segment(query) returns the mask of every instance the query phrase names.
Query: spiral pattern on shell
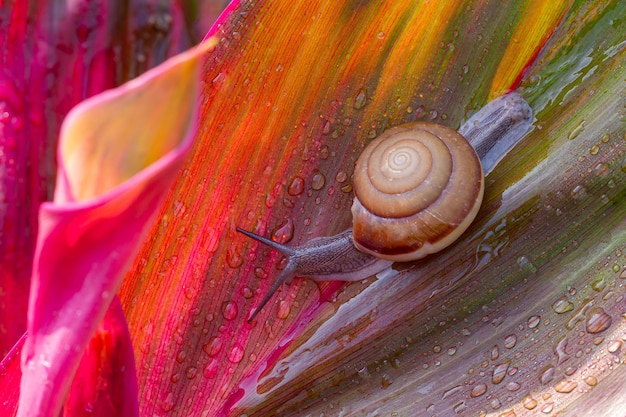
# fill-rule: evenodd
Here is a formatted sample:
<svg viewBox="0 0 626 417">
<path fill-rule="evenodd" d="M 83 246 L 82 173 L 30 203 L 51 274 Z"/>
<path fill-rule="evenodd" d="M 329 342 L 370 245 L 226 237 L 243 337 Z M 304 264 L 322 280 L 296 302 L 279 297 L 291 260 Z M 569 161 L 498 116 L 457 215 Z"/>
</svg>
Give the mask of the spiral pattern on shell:
<svg viewBox="0 0 626 417">
<path fill-rule="evenodd" d="M 471 145 L 457 132 L 444 126 L 432 123 L 418 122 L 398 126 L 389 129 L 367 146 L 357 161 L 354 174 L 353 233 L 354 244 L 362 251 L 393 261 L 408 261 L 418 259 L 445 248 L 460 236 L 474 219 L 481 205 L 484 188 L 484 178 L 480 161 Z"/>
</svg>

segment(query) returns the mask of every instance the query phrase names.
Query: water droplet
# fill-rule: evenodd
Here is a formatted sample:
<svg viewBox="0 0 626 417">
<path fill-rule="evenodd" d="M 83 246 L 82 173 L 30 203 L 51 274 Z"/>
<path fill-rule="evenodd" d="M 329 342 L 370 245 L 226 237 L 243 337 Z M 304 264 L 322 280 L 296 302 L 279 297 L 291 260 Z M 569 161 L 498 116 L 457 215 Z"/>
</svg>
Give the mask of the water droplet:
<svg viewBox="0 0 626 417">
<path fill-rule="evenodd" d="M 560 339 L 559 339 L 554 349 L 554 351 L 557 356 L 557 364 L 561 364 L 568 360 L 570 357 L 569 353 L 567 351 L 568 344 L 568 340 L 566 336 L 564 336 Z"/>
<path fill-rule="evenodd" d="M 519 383 L 515 382 L 510 382 L 506 384 L 506 389 L 509 391 L 513 392 L 518 390 L 521 386 Z"/>
<path fill-rule="evenodd" d="M 361 88 L 358 92 L 355 98 L 353 107 L 357 110 L 364 108 L 367 102 L 367 91 L 365 88 Z"/>
<path fill-rule="evenodd" d="M 238 313 L 238 307 L 236 303 L 232 301 L 227 301 L 229 302 L 224 303 L 222 307 L 222 311 L 223 317 L 227 320 L 232 320 L 236 318 Z"/>
<path fill-rule="evenodd" d="M 596 334 L 602 332 L 606 330 L 611 326 L 612 322 L 612 317 L 604 311 L 604 309 L 600 307 L 593 307 L 587 312 L 586 319 L 586 331 L 591 334 Z"/>
<path fill-rule="evenodd" d="M 588 376 L 584 378 L 584 382 L 590 386 L 592 387 L 597 385 L 598 381 L 596 377 L 592 376 Z"/>
<path fill-rule="evenodd" d="M 342 183 L 346 181 L 347 179 L 347 175 L 345 171 L 341 170 L 339 170 L 336 175 L 335 178 L 336 181 L 340 183 Z"/>
<path fill-rule="evenodd" d="M 176 361 L 179 363 L 183 363 L 187 356 L 187 355 L 186 351 L 183 350 L 179 352 L 176 357 Z"/>
<path fill-rule="evenodd" d="M 324 124 L 322 131 L 323 136 L 324 135 L 328 135 L 329 134 L 331 129 L 331 125 L 330 121 L 326 121 Z"/>
<path fill-rule="evenodd" d="M 494 345 L 491 351 L 491 360 L 494 361 L 498 359 L 499 357 L 499 349 L 498 345 Z"/>
<path fill-rule="evenodd" d="M 265 279 L 269 276 L 268 275 L 264 270 L 264 269 L 260 267 L 256 267 L 254 270 L 254 274 L 257 278 L 261 279 Z"/>
<path fill-rule="evenodd" d="M 493 371 L 492 378 L 492 382 L 493 384 L 497 384 L 501 383 L 504 378 L 505 378 L 507 370 L 508 370 L 510 363 L 507 361 L 496 365 Z"/>
<path fill-rule="evenodd" d="M 575 139 L 575 138 L 581 134 L 584 129 L 585 123 L 585 122 L 583 119 L 568 135 L 568 139 L 571 140 Z"/>
<path fill-rule="evenodd" d="M 607 346 L 607 351 L 610 353 L 615 353 L 621 348 L 622 344 L 622 342 L 618 340 L 613 340 L 615 341 L 610 341 Z"/>
<path fill-rule="evenodd" d="M 203 349 L 210 357 L 214 357 L 215 356 L 221 351 L 222 345 L 222 340 L 218 337 L 213 337 L 209 342 L 204 345 L 203 344 Z"/>
<path fill-rule="evenodd" d="M 562 299 L 560 299 L 555 302 L 552 306 L 553 310 L 558 314 L 562 314 L 573 310 L 574 308 L 574 304 L 569 301 Z"/>
<path fill-rule="evenodd" d="M 243 260 L 239 252 L 239 249 L 233 244 L 231 244 L 227 250 L 226 259 L 227 264 L 232 268 L 236 268 L 240 267 L 243 263 Z"/>
<path fill-rule="evenodd" d="M 477 397 L 483 395 L 487 390 L 487 385 L 483 383 L 479 383 L 481 384 L 477 384 L 472 390 L 470 394 L 471 397 Z"/>
<path fill-rule="evenodd" d="M 279 301 L 279 305 L 277 313 L 277 317 L 280 319 L 285 319 L 289 316 L 291 304 L 290 303 L 284 300 Z"/>
<path fill-rule="evenodd" d="M 330 153 L 328 146 L 323 146 L 320 150 L 320 158 L 323 160 L 327 159 Z"/>
<path fill-rule="evenodd" d="M 524 256 L 521 256 L 517 259 L 517 263 L 519 267 L 523 270 L 531 273 L 535 273 L 537 272 L 537 268 L 532 264 L 528 258 Z"/>
<path fill-rule="evenodd" d="M 212 379 L 216 377 L 219 370 L 219 361 L 214 359 L 211 359 L 207 364 L 204 369 L 203 373 L 205 378 Z"/>
<path fill-rule="evenodd" d="M 569 393 L 573 391 L 576 388 L 578 384 L 576 382 L 563 379 L 556 383 L 554 387 L 556 392 L 563 393 Z"/>
<path fill-rule="evenodd" d="M 493 399 L 490 403 L 490 406 L 494 409 L 499 409 L 501 407 L 501 403 L 499 399 L 495 398 L 497 399 Z"/>
<path fill-rule="evenodd" d="M 602 178 L 607 176 L 609 172 L 609 165 L 605 163 L 599 163 L 594 167 L 594 171 L 595 175 Z"/>
<path fill-rule="evenodd" d="M 456 414 L 460 414 L 467 410 L 467 406 L 464 400 L 454 405 L 453 409 Z"/>
<path fill-rule="evenodd" d="M 294 228 L 294 224 L 292 219 L 287 219 L 284 224 L 280 225 L 272 234 L 272 239 L 276 242 L 284 244 L 290 241 L 293 237 Z"/>
<path fill-rule="evenodd" d="M 596 155 L 599 151 L 599 147 L 598 145 L 594 145 L 589 149 L 589 153 L 592 155 Z"/>
<path fill-rule="evenodd" d="M 215 85 L 213 86 L 217 86 L 223 83 L 223 82 L 226 78 L 226 76 L 222 73 L 220 72 L 213 78 L 212 83 Z"/>
<path fill-rule="evenodd" d="M 380 40 L 382 40 L 386 38 L 386 34 L 382 31 L 379 31 L 377 35 L 377 38 Z"/>
<path fill-rule="evenodd" d="M 173 383 L 177 383 L 180 379 L 180 374 L 176 373 L 177 374 L 173 374 L 170 378 L 170 381 Z"/>
<path fill-rule="evenodd" d="M 240 292 L 242 296 L 246 299 L 248 299 L 252 298 L 254 294 L 251 288 L 250 288 L 246 286 L 242 288 Z"/>
<path fill-rule="evenodd" d="M 162 411 L 167 412 L 171 411 L 174 407 L 174 396 L 173 392 L 169 392 L 163 401 L 161 405 Z"/>
<path fill-rule="evenodd" d="M 382 389 L 386 389 L 388 387 L 393 383 L 393 379 L 387 374 L 383 374 L 381 377 L 381 387 Z"/>
<path fill-rule="evenodd" d="M 529 396 L 525 396 L 527 397 L 524 397 L 522 403 L 525 408 L 529 410 L 535 409 L 538 404 L 538 402 L 533 398 Z"/>
<path fill-rule="evenodd" d="M 599 292 L 603 291 L 606 287 L 606 282 L 603 277 L 601 277 L 596 280 L 593 281 L 590 285 L 591 288 L 595 291 Z"/>
<path fill-rule="evenodd" d="M 292 181 L 289 186 L 288 189 L 288 194 L 294 196 L 300 195 L 303 192 L 304 188 L 304 179 L 298 176 L 296 176 Z"/>
<path fill-rule="evenodd" d="M 449 389 L 444 391 L 442 395 L 442 399 L 445 399 L 450 397 L 462 391 L 462 387 L 460 384 Z"/>
<path fill-rule="evenodd" d="M 513 348 L 516 344 L 517 339 L 516 335 L 512 334 L 506 336 L 504 342 L 504 346 L 509 349 Z"/>
<path fill-rule="evenodd" d="M 530 317 L 527 322 L 529 328 L 533 329 L 539 325 L 541 318 L 539 315 L 534 315 Z"/>
<path fill-rule="evenodd" d="M 553 366 L 549 365 L 542 370 L 539 378 L 540 382 L 544 385 L 547 384 L 553 380 L 555 375 L 555 369 Z"/>
<path fill-rule="evenodd" d="M 587 194 L 586 188 L 585 187 L 581 185 L 577 185 L 571 192 L 571 197 L 575 199 L 576 200 L 581 200 L 585 198 Z"/>
<path fill-rule="evenodd" d="M 228 360 L 233 363 L 239 363 L 243 359 L 244 351 L 243 347 L 240 344 L 236 343 L 231 349 L 228 354 Z"/>
<path fill-rule="evenodd" d="M 550 402 L 551 403 L 547 403 L 542 406 L 541 411 L 542 412 L 546 414 L 548 414 L 552 412 L 554 408 L 554 403 Z"/>
<path fill-rule="evenodd" d="M 326 180 L 324 175 L 321 172 L 317 171 L 313 174 L 311 188 L 317 191 L 323 188 L 325 184 Z"/>
<path fill-rule="evenodd" d="M 342 192 L 346 193 L 350 193 L 351 192 L 353 188 L 351 183 L 349 183 L 344 185 L 340 188 Z"/>
<path fill-rule="evenodd" d="M 197 374 L 197 368 L 195 367 L 189 367 L 188 369 L 187 367 L 186 373 L 185 373 L 188 379 L 194 379 Z"/>
</svg>

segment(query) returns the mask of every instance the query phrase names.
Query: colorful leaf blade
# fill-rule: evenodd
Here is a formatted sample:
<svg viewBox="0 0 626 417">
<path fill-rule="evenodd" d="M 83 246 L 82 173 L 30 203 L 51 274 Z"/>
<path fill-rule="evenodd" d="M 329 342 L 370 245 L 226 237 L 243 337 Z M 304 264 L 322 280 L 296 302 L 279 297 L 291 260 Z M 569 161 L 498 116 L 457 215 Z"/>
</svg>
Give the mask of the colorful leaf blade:
<svg viewBox="0 0 626 417">
<path fill-rule="evenodd" d="M 179 170 L 191 146 L 196 126 L 197 68 L 200 55 L 215 43 L 207 40 L 202 46 L 173 59 L 129 84 L 84 102 L 69 115 L 63 128 L 60 148 L 58 181 L 54 202 L 43 204 L 40 213 L 40 226 L 31 291 L 28 320 L 29 333 L 22 351 L 22 378 L 18 416 L 56 416 L 61 409 L 84 350 L 113 300 L 129 261 L 134 254 L 169 185 Z M 110 394 L 131 395 L 130 399 L 119 399 L 123 411 L 136 414 L 133 386 L 135 376 L 131 374 L 121 378 L 129 392 L 122 390 Z M 100 358 L 101 363 L 112 360 L 119 354 L 127 367 L 134 360 L 126 356 L 130 351 L 124 343 L 112 345 L 111 350 L 97 352 L 111 357 Z M 119 308 L 112 311 L 105 326 L 115 326 L 113 331 L 125 338 L 125 323 Z M 83 405 L 84 387 L 74 386 L 80 392 L 70 395 L 70 406 Z M 84 368 L 79 374 L 83 378 L 97 370 Z M 89 351 L 82 364 L 94 366 Z M 171 112 L 169 104 L 176 104 L 182 112 Z M 157 120 L 155 125 L 136 121 Z M 77 411 L 69 408 L 65 414 L 72 415 Z M 127 161 L 122 158 L 130 154 L 133 161 Z M 103 403 L 94 397 L 94 405 Z M 91 178 L 90 182 L 82 182 L 82 178 Z M 96 170 L 103 178 L 94 177 Z"/>
<path fill-rule="evenodd" d="M 0 327 L 0 356 L 4 356 L 26 330 L 26 314 L 33 254 L 37 232 L 37 215 L 40 203 L 52 199 L 56 166 L 56 150 L 61 122 L 71 108 L 85 98 L 127 81 L 174 54 L 188 48 L 194 41 L 188 39 L 189 29 L 182 23 L 190 16 L 182 16 L 179 2 L 139 1 L 120 2 L 116 0 L 74 0 L 70 2 L 18 0 L 0 3 L 0 171 L 2 186 L 0 210 Z"/>
<path fill-rule="evenodd" d="M 332 396 L 333 384 L 344 380 L 345 366 L 353 372 L 359 348 L 381 336 L 391 346 L 401 346 L 406 330 L 391 302 L 399 300 L 404 312 L 409 300 L 427 300 L 432 292 L 442 293 L 438 281 L 415 282 L 399 279 L 392 296 L 372 296 L 373 288 L 389 287 L 392 283 L 353 284 L 337 296 L 338 283 L 318 287 L 301 279 L 284 288 L 252 327 L 244 321 L 275 275 L 276 255 L 234 234 L 234 225 L 295 242 L 340 231 L 348 225 L 350 199 L 348 178 L 362 145 L 389 126 L 418 118 L 438 119 L 456 128 L 466 109 L 484 104 L 498 66 L 464 72 L 464 64 L 497 62 L 507 49 L 490 46 L 509 29 L 496 27 L 507 21 L 510 11 L 490 3 L 474 2 L 467 13 L 463 7 L 437 12 L 398 4 L 380 6 L 385 13 L 377 13 L 376 5 L 290 3 L 289 7 L 278 4 L 272 9 L 246 3 L 233 8 L 216 29 L 223 39 L 206 69 L 205 105 L 200 129 L 203 139 L 168 200 L 161 224 L 154 228 L 122 290 L 122 300 L 133 327 L 141 330 L 134 334 L 144 412 L 203 413 L 274 412 L 278 404 L 294 408 L 308 399 L 299 395 L 307 386 L 313 398 L 318 391 Z M 480 222 L 474 232 L 472 244 L 462 251 L 463 242 L 427 265 L 435 271 L 438 258 L 453 266 L 445 271 L 452 285 L 462 277 L 480 236 Z M 482 25 L 479 43 L 474 35 L 457 39 L 455 48 L 463 58 L 452 62 L 446 35 L 453 40 L 456 23 L 461 28 L 478 19 Z M 570 5 L 558 2 L 550 15 L 553 22 L 534 38 L 527 51 L 538 51 Z M 318 344 L 328 343 L 324 358 L 313 371 L 305 365 L 319 362 L 319 356 L 302 357 L 312 334 Z M 441 30 L 431 33 L 429 25 L 407 25 L 423 16 L 433 16 Z M 346 325 L 345 309 L 357 309 L 363 316 L 352 325 Z M 139 279 L 145 275 L 167 277 L 157 293 L 154 283 Z M 188 387 L 197 384 L 205 386 L 206 398 L 200 401 Z M 435 47 L 430 57 L 413 45 L 418 41 Z M 529 54 L 521 54 L 515 65 L 520 71 L 528 65 Z M 328 329 L 351 329 L 345 341 Z M 375 343 L 366 350 L 379 359 L 382 347 Z M 494 188 L 490 210 L 494 210 L 501 187 Z M 350 300 L 366 298 L 365 307 L 354 307 Z M 416 327 L 423 317 L 416 312 L 409 322 Z M 319 384 L 313 390 L 309 384 L 317 376 Z M 407 56 L 402 56 L 400 46 L 407 46 Z M 417 72 L 415 68 L 429 68 L 430 73 Z M 373 319 L 385 311 L 388 318 Z"/>
</svg>

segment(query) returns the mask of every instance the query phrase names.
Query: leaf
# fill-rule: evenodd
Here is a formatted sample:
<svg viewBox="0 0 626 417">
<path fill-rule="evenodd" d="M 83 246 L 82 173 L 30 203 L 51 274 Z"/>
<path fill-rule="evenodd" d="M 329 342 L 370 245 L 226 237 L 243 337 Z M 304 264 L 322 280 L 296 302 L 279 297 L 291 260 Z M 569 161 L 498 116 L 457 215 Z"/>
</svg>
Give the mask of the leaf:
<svg viewBox="0 0 626 417">
<path fill-rule="evenodd" d="M 122 389 L 116 391 L 116 384 L 110 378 L 102 387 L 91 386 L 94 396 L 92 405 L 103 405 L 99 390 L 103 388 L 117 414 L 136 415 L 135 383 L 126 327 L 121 311 L 115 304 L 97 337 L 120 338 L 121 342 L 105 342 L 98 352 L 83 352 L 114 298 L 128 264 L 172 181 L 189 151 L 196 129 L 197 63 L 202 53 L 215 44 L 210 40 L 198 48 L 177 57 L 128 84 L 83 102 L 68 115 L 62 128 L 59 152 L 59 166 L 54 201 L 40 206 L 40 225 L 29 304 L 28 335 L 22 350 L 22 374 L 18 416 L 58 416 L 81 359 L 88 369 L 81 368 L 64 412 L 69 416 L 84 410 L 86 391 L 79 382 L 94 372 L 106 374 L 107 365 L 115 366 L 117 361 L 123 365 L 110 374 L 120 379 Z M 175 106 L 180 112 L 171 112 L 171 106 Z M 94 361 L 101 364 L 97 370 Z"/>
<path fill-rule="evenodd" d="M 539 359 L 560 377 L 573 371 L 558 362 L 554 352 L 560 340 L 549 324 L 561 317 L 550 305 L 569 292 L 559 274 L 589 273 L 597 264 L 570 266 L 579 255 L 555 257 L 570 248 L 572 222 L 588 218 L 588 227 L 576 230 L 585 236 L 606 213 L 601 206 L 581 211 L 571 208 L 573 184 L 590 167 L 579 162 L 581 148 L 587 156 L 589 143 L 570 145 L 559 114 L 544 115 L 546 98 L 568 89 L 569 80 L 556 78 L 552 87 L 529 75 L 525 85 L 538 115 L 537 129 L 489 179 L 488 197 L 476 223 L 460 242 L 438 256 L 410 265 L 398 265 L 392 275 L 363 283 L 318 285 L 295 279 L 250 326 L 245 321 L 276 275 L 276 254 L 233 233 L 236 225 L 297 244 L 313 237 L 335 233 L 349 226 L 350 178 L 353 164 L 364 144 L 393 124 L 428 118 L 457 128 L 465 114 L 513 85 L 538 51 L 543 51 L 530 75 L 548 68 L 553 46 L 570 39 L 602 39 L 619 51 L 618 35 L 585 37 L 590 28 L 610 27 L 621 9 L 614 3 L 551 3 L 542 13 L 516 14 L 517 10 L 531 10 L 536 2 L 517 6 L 493 2 L 434 4 L 351 2 L 273 4 L 271 8 L 257 2 L 231 5 L 210 35 L 221 35 L 220 45 L 207 64 L 200 142 L 178 180 L 122 288 L 121 298 L 131 327 L 137 360 L 142 413 L 240 415 L 306 413 L 412 413 L 417 397 L 425 413 L 475 412 L 514 407 L 515 412 L 551 406 L 543 390 L 556 397 L 556 379 L 544 389 L 524 348 L 543 349 Z M 511 38 L 521 21 L 537 29 L 519 54 L 519 38 Z M 614 140 L 622 135 L 604 114 L 595 121 L 593 133 L 607 128 Z M 614 94 L 606 94 L 588 106 L 601 109 L 616 101 Z M 578 394 L 560 393 L 555 408 L 561 409 Z M 611 201 L 620 201 L 621 185 L 606 196 Z M 497 63 L 505 58 L 511 64 L 512 76 Z M 598 86 L 621 78 L 598 78 Z M 583 359 L 571 355 L 570 361 L 583 367 Z M 609 165 L 609 176 L 618 173 L 617 165 Z M 600 205 L 588 192 L 584 200 Z M 543 44 L 558 27 L 549 47 Z M 553 194 L 563 215 L 558 217 Z M 612 146 L 619 155 L 621 141 Z M 530 344 L 544 339 L 552 344 Z"/>
<path fill-rule="evenodd" d="M 0 3 L 0 156 L 0 179 L 2 186 L 0 201 L 0 357 L 4 356 L 25 331 L 29 284 L 38 226 L 39 203 L 52 199 L 56 166 L 56 151 L 61 122 L 72 107 L 86 98 L 133 78 L 172 55 L 188 48 L 193 41 L 188 39 L 188 31 L 178 2 L 100 0 L 44 1 L 15 0 Z"/>
</svg>

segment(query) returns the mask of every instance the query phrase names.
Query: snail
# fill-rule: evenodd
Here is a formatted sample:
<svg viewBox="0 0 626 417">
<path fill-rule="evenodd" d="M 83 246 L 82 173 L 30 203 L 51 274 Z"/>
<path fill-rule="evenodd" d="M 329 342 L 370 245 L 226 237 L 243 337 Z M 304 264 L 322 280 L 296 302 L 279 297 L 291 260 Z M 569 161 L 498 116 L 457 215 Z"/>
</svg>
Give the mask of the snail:
<svg viewBox="0 0 626 417">
<path fill-rule="evenodd" d="M 288 246 L 240 228 L 236 230 L 281 252 L 287 259 L 285 267 L 248 320 L 250 324 L 283 283 L 289 284 L 294 276 L 312 279 L 316 281 L 359 281 L 383 271 L 396 262 L 414 261 L 444 249 L 457 239 L 472 223 L 481 205 L 484 187 L 484 178 L 532 127 L 532 109 L 518 93 L 511 93 L 493 100 L 466 121 L 458 131 L 435 123 L 417 122 L 392 127 L 384 132 L 367 146 L 357 160 L 353 177 L 354 201 L 352 207 L 353 227 L 333 236 L 315 238 L 299 246 Z"/>
</svg>

